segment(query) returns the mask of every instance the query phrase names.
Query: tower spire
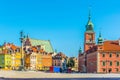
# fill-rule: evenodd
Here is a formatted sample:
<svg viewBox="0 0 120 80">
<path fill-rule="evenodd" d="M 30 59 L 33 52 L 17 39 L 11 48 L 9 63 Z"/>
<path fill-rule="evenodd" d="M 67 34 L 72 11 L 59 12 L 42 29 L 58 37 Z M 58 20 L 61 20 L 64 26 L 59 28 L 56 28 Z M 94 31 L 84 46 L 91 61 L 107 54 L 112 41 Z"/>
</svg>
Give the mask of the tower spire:
<svg viewBox="0 0 120 80">
<path fill-rule="evenodd" d="M 89 12 L 88 19 L 91 20 L 91 10 L 89 6 Z"/>
<path fill-rule="evenodd" d="M 103 43 L 103 39 L 101 35 L 101 32 L 99 32 L 98 44 L 98 45 L 102 45 Z"/>
<path fill-rule="evenodd" d="M 91 19 L 91 6 L 89 6 L 88 9 L 89 13 L 88 11 L 89 14 L 88 15 L 89 22 Z"/>
<path fill-rule="evenodd" d="M 29 34 L 27 34 L 27 38 L 29 38 Z"/>
<path fill-rule="evenodd" d="M 80 46 L 79 53 L 82 53 L 82 48 Z"/>
<path fill-rule="evenodd" d="M 88 10 L 89 8 L 88 12 L 89 10 L 88 15 L 88 21 L 86 27 L 86 32 L 92 32 L 93 34 L 94 30 L 93 28 L 94 26 L 91 20 L 91 11 L 89 6 Z"/>
<path fill-rule="evenodd" d="M 84 44 L 84 51 L 86 51 L 95 45 L 95 37 L 94 26 L 91 20 L 91 11 L 89 6 L 88 9 L 88 21 L 86 27 L 85 36 L 84 41 L 85 39 Z"/>
<path fill-rule="evenodd" d="M 25 35 L 23 35 L 23 31 L 20 32 L 20 36 L 21 38 Z"/>
<path fill-rule="evenodd" d="M 103 37 L 101 35 L 101 32 L 99 32 L 99 37 Z"/>
</svg>

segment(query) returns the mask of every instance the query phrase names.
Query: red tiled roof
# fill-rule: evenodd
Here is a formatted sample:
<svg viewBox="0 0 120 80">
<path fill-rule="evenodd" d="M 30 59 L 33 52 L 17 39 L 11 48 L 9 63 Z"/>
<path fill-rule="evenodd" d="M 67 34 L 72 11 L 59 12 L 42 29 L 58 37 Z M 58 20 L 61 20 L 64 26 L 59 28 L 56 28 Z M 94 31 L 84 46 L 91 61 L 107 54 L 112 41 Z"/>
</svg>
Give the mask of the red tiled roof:
<svg viewBox="0 0 120 80">
<path fill-rule="evenodd" d="M 44 52 L 44 49 L 42 49 L 38 50 L 37 47 L 33 46 L 31 49 L 34 51 L 32 52 Z"/>
<path fill-rule="evenodd" d="M 120 47 L 119 42 L 118 40 L 114 41 L 104 41 L 103 48 L 104 51 L 120 51 Z"/>
<path fill-rule="evenodd" d="M 7 47 L 8 47 L 14 50 L 16 50 L 18 47 L 13 44 L 9 43 L 8 43 L 4 44 L 5 49 Z"/>
<path fill-rule="evenodd" d="M 16 50 L 17 48 L 18 47 L 12 44 L 11 45 L 11 49 Z"/>
<path fill-rule="evenodd" d="M 5 49 L 3 50 L 3 54 L 5 54 L 9 51 L 6 49 Z"/>
<path fill-rule="evenodd" d="M 104 41 L 103 45 L 96 45 L 94 46 L 90 49 L 85 52 L 88 53 L 94 52 L 99 50 L 102 51 L 120 51 L 120 47 L 119 42 L 118 40 L 112 40 L 110 41 L 109 39 L 108 41 Z M 102 49 L 99 49 L 100 48 Z"/>
<path fill-rule="evenodd" d="M 32 47 L 33 52 L 37 52 L 37 48 L 36 47 Z"/>
<path fill-rule="evenodd" d="M 55 57 L 60 56 L 58 57 L 66 58 L 67 56 L 61 52 L 60 52 L 53 57 Z"/>
</svg>

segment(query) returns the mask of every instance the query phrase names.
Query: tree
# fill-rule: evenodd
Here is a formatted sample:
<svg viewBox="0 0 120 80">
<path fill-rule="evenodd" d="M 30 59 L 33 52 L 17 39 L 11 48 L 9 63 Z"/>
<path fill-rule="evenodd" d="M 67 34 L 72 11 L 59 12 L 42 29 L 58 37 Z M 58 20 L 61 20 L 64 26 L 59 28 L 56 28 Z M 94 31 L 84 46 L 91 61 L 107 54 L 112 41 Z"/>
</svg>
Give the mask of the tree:
<svg viewBox="0 0 120 80">
<path fill-rule="evenodd" d="M 74 62 L 73 58 L 71 58 L 68 60 L 67 67 L 69 67 L 73 68 L 75 64 L 75 60 Z"/>
</svg>

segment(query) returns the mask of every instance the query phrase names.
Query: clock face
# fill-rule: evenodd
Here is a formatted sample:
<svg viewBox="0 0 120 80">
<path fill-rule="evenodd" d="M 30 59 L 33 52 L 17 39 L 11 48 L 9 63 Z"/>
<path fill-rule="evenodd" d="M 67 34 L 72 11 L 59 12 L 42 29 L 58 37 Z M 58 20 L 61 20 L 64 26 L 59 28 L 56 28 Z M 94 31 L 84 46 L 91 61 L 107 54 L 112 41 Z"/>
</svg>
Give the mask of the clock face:
<svg viewBox="0 0 120 80">
<path fill-rule="evenodd" d="M 89 42 L 93 41 L 92 40 L 92 34 L 89 34 Z"/>
<path fill-rule="evenodd" d="M 92 39 L 92 34 L 89 34 L 89 39 Z"/>
</svg>

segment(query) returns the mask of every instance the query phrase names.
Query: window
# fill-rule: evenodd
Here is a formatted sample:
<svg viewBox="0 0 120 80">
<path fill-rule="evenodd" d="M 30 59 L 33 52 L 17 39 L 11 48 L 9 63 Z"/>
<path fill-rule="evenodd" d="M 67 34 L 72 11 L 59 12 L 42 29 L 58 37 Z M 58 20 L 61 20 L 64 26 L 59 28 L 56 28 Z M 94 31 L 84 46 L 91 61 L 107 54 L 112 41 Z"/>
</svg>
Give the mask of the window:
<svg viewBox="0 0 120 80">
<path fill-rule="evenodd" d="M 116 72 L 120 71 L 118 70 L 120 69 L 116 68 Z"/>
<path fill-rule="evenodd" d="M 112 71 L 111 67 L 108 71 L 110 74 Z"/>
<path fill-rule="evenodd" d="M 117 66 L 119 66 L 119 62 L 117 60 L 116 65 Z"/>
<path fill-rule="evenodd" d="M 56 62 L 55 65 L 56 67 Z"/>
<path fill-rule="evenodd" d="M 102 57 L 105 57 L 105 53 L 104 54 L 103 52 Z"/>
<path fill-rule="evenodd" d="M 112 57 L 112 53 L 111 54 L 110 52 L 109 57 Z"/>
<path fill-rule="evenodd" d="M 110 61 L 110 66 L 112 66 L 112 61 Z"/>
<path fill-rule="evenodd" d="M 103 72 L 105 72 L 107 70 L 103 68 Z"/>
<path fill-rule="evenodd" d="M 60 63 L 58 63 L 58 66 L 60 66 Z"/>
<path fill-rule="evenodd" d="M 106 65 L 104 60 L 102 63 L 103 67 L 104 66 Z"/>
<path fill-rule="evenodd" d="M 119 57 L 119 53 L 116 53 L 116 57 Z"/>
</svg>

